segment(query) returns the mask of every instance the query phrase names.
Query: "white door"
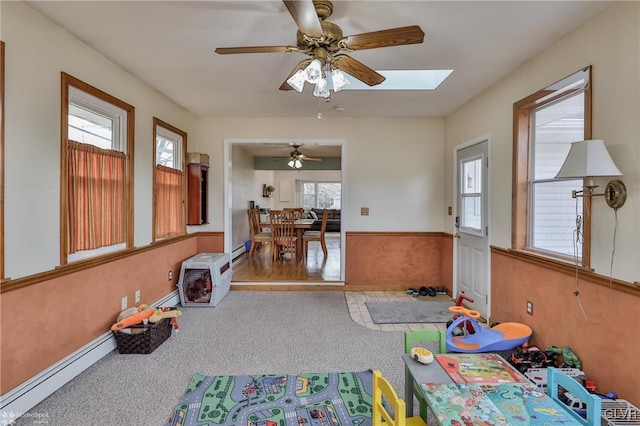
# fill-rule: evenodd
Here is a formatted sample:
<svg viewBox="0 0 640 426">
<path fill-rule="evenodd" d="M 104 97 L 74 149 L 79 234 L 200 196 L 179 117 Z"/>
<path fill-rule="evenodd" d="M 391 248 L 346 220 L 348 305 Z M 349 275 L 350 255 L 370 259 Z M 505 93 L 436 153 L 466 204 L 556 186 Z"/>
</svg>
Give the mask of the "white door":
<svg viewBox="0 0 640 426">
<path fill-rule="evenodd" d="M 487 194 L 488 186 L 488 140 L 482 139 L 481 141 L 457 150 L 456 155 L 457 170 L 456 188 L 457 202 L 455 244 L 456 255 L 454 297 L 462 290 L 473 302 L 465 301 L 465 304 L 478 311 L 484 318 L 488 318 L 489 294 L 488 278 L 489 274 L 488 239 L 488 198 Z"/>
</svg>

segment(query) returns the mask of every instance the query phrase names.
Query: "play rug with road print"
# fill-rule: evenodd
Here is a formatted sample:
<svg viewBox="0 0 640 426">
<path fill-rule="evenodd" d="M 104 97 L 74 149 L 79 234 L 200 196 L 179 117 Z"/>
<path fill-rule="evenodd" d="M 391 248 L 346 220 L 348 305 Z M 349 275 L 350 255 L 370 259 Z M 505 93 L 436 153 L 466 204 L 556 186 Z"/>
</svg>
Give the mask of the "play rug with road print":
<svg viewBox="0 0 640 426">
<path fill-rule="evenodd" d="M 308 426 L 330 425 L 335 426 L 368 426 L 372 424 L 372 371 L 357 372 L 306 373 L 296 375 L 278 374 L 223 376 L 210 376 L 196 374 L 165 425 L 199 425 L 296 426 L 304 424 Z"/>
</svg>

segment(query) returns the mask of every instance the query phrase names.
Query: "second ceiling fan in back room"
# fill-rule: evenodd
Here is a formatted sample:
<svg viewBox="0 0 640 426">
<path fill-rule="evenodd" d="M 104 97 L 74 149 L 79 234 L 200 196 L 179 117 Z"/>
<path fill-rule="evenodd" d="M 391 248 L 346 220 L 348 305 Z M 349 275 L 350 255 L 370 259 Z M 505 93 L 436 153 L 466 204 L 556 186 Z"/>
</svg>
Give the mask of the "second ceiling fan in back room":
<svg viewBox="0 0 640 426">
<path fill-rule="evenodd" d="M 298 63 L 280 87 L 280 90 L 295 90 L 302 93 L 305 82 L 315 84 L 313 96 L 328 99 L 330 95 L 327 78 L 331 77 L 333 91 L 339 91 L 349 83 L 342 71 L 370 86 L 374 86 L 384 81 L 385 77 L 361 62 L 344 53 L 361 50 L 423 43 L 425 33 L 417 25 L 381 30 L 343 37 L 342 29 L 337 25 L 325 19 L 333 13 L 333 3 L 328 0 L 282 0 L 298 27 L 296 46 L 268 46 L 220 47 L 214 51 L 219 54 L 266 53 L 301 53 L 310 57 Z"/>
<path fill-rule="evenodd" d="M 309 157 L 301 153 L 298 149 L 302 145 L 293 144 L 294 150 L 290 152 L 290 156 L 287 165 L 292 168 L 297 169 L 302 168 L 304 161 L 322 161 L 322 159 L 318 158 Z"/>
</svg>

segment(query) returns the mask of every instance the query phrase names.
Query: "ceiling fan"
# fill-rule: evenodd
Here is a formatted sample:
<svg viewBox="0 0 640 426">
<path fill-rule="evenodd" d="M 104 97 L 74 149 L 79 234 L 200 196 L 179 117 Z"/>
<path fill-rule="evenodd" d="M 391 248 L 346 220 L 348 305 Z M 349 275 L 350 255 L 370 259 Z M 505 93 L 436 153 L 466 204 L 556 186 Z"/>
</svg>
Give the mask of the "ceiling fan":
<svg viewBox="0 0 640 426">
<path fill-rule="evenodd" d="M 298 149 L 301 145 L 293 144 L 294 150 L 290 152 L 289 162 L 287 163 L 289 167 L 297 169 L 302 168 L 304 161 L 322 161 L 322 158 L 317 158 L 309 157 L 301 153 Z"/>
<path fill-rule="evenodd" d="M 280 90 L 292 90 L 293 88 L 287 81 L 299 71 L 304 69 L 315 59 L 319 60 L 323 69 L 327 68 L 331 71 L 341 70 L 370 86 L 378 85 L 385 80 L 384 76 L 343 52 L 347 52 L 384 47 L 396 46 L 422 43 L 425 35 L 421 28 L 416 25 L 383 30 L 348 36 L 344 36 L 339 26 L 325 19 L 333 13 L 333 3 L 328 0 L 283 0 L 288 10 L 298 27 L 296 46 L 266 46 L 226 47 L 218 48 L 214 51 L 219 54 L 264 53 L 301 53 L 310 57 L 300 62 L 291 72 L 284 83 L 280 86 Z"/>
</svg>

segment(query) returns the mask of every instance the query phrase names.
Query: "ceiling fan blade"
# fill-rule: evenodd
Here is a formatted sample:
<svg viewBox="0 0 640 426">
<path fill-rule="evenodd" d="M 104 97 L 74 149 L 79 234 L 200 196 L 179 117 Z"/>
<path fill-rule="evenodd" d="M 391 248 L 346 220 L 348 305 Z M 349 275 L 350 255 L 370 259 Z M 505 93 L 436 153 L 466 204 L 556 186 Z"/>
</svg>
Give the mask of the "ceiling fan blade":
<svg viewBox="0 0 640 426">
<path fill-rule="evenodd" d="M 294 68 L 290 73 L 282 84 L 279 89 L 280 90 L 288 91 L 293 89 L 287 82 L 287 80 L 297 72 L 297 71 L 306 67 L 310 61 L 311 60 L 304 60 L 297 64 Z"/>
<path fill-rule="evenodd" d="M 317 158 L 309 157 L 302 155 L 302 160 L 305 161 L 322 161 L 322 159 L 321 158 Z"/>
<path fill-rule="evenodd" d="M 286 53 L 292 49 L 292 46 L 250 46 L 246 47 L 224 47 L 215 49 L 215 53 L 222 54 L 230 54 L 253 53 Z"/>
<path fill-rule="evenodd" d="M 347 55 L 342 54 L 334 56 L 336 67 L 370 86 L 373 86 L 382 83 L 385 79 L 385 77 L 358 61 Z"/>
<path fill-rule="evenodd" d="M 312 0 L 283 0 L 283 1 L 302 34 L 319 39 L 324 34 L 314 5 Z"/>
<path fill-rule="evenodd" d="M 423 42 L 425 34 L 419 26 L 414 25 L 412 26 L 402 27 L 365 33 L 345 37 L 344 39 L 348 48 L 352 50 L 362 50 L 376 48 L 414 44 L 419 44 Z"/>
</svg>

